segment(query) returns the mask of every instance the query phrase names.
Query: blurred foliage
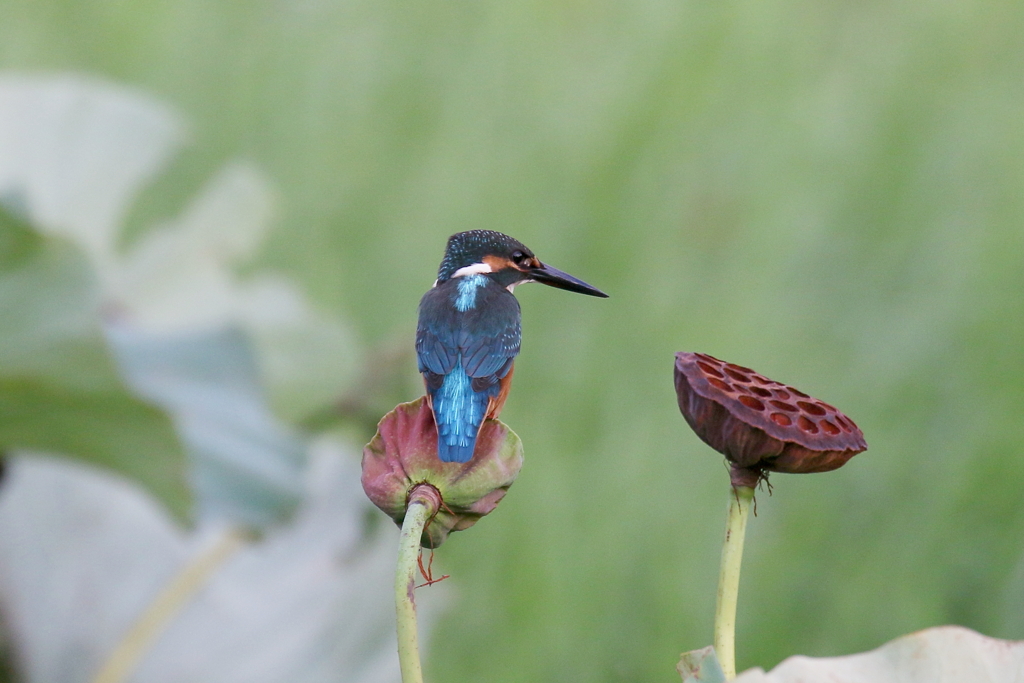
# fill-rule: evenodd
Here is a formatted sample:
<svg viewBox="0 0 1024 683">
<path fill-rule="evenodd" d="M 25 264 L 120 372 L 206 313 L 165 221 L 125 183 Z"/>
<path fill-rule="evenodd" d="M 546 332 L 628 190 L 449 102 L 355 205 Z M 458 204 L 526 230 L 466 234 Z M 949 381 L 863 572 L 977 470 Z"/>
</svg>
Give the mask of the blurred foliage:
<svg viewBox="0 0 1024 683">
<path fill-rule="evenodd" d="M 717 457 L 688 431 L 675 406 L 670 375 L 674 350 L 704 351 L 758 370 L 840 407 L 862 426 L 871 449 L 839 472 L 809 477 L 776 477 L 750 527 L 739 613 L 739 666 L 771 666 L 790 653 L 829 655 L 859 651 L 923 627 L 955 621 L 993 636 L 1024 639 L 1023 461 L 1024 343 L 1024 118 L 1024 6 L 1007 0 L 984 3 L 635 2 L 564 3 L 296 1 L 129 3 L 5 0 L 0 28 L 0 66 L 25 70 L 73 69 L 140 86 L 177 106 L 194 122 L 188 148 L 133 207 L 127 241 L 142 238 L 155 221 L 175 215 L 225 157 L 243 154 L 267 170 L 282 194 L 278 217 L 256 263 L 291 273 L 325 309 L 349 316 L 366 346 L 395 348 L 412 343 L 417 299 L 431 283 L 447 235 L 479 226 L 510 232 L 548 260 L 612 294 L 602 302 L 535 287 L 522 289 L 524 344 L 504 420 L 523 438 L 527 466 L 498 513 L 437 553 L 459 594 L 427 657 L 428 677 L 439 680 L 670 681 L 678 652 L 708 643 L 728 475 Z M 405 397 L 420 394 L 412 358 Z"/>
<path fill-rule="evenodd" d="M 185 533 L 139 487 L 100 471 L 49 458 L 27 457 L 13 459 L 0 503 L 0 586 L 22 679 L 30 683 L 85 683 L 93 681 L 267 683 L 282 681 L 384 683 L 397 680 L 390 572 L 395 556 L 391 535 L 362 533 L 366 504 L 361 495 L 354 455 L 345 445 L 325 438 L 314 445 L 301 503 L 289 523 L 272 528 L 262 539 L 245 542 L 220 522 Z M 99 676 L 118 652 L 123 659 L 125 648 L 138 656 L 121 677 Z M 150 637 L 124 638 L 141 621 L 157 627 Z M 199 567 L 208 572 L 203 581 L 186 577 Z M 174 604 L 169 610 L 165 591 L 173 587 Z M 282 637 L 280 623 L 288 623 L 287 637 Z M 162 601 L 156 617 L 148 610 Z M 348 628 L 355 619 L 363 628 Z M 433 622 L 428 608 L 425 624 Z"/>
<path fill-rule="evenodd" d="M 25 220 L 6 214 L 0 239 L 7 248 L 0 272 L 0 361 L 11 378 L 3 396 L 4 479 L 0 501 L 0 603 L 4 633 L 0 671 L 13 661 L 25 683 L 208 680 L 384 683 L 398 676 L 388 585 L 394 552 L 391 536 L 365 522 L 369 505 L 359 486 L 357 449 L 336 435 L 311 442 L 273 414 L 272 398 L 286 415 L 302 415 L 344 391 L 360 356 L 343 321 L 310 304 L 290 278 L 260 269 L 242 277 L 238 272 L 264 237 L 275 199 L 272 186 L 254 166 L 237 161 L 226 164 L 180 214 L 122 250 L 115 245 L 128 204 L 174 148 L 181 122 L 173 109 L 140 92 L 88 77 L 0 74 L 0 192 Z M 90 468 L 34 450 L 44 447 L 63 455 L 84 455 L 104 468 Z M 190 529 L 172 521 L 151 496 L 155 493 L 176 512 L 189 513 Z M 164 444 L 150 438 L 154 423 L 164 428 Z M 278 636 L 281 621 L 294 622 L 286 639 Z M 175 476 L 176 490 L 158 477 L 166 471 Z M 183 487 L 187 468 L 192 496 Z"/>
<path fill-rule="evenodd" d="M 19 219 L 0 207 L 0 362 L 0 451 L 22 448 L 60 452 L 117 470 L 145 485 L 183 518 L 187 512 L 191 497 L 186 487 L 184 456 L 169 419 L 157 409 L 132 396 L 124 386 L 108 353 L 99 320 L 99 301 L 95 279 L 83 255 L 71 245 L 60 240 L 40 237 Z"/>
</svg>

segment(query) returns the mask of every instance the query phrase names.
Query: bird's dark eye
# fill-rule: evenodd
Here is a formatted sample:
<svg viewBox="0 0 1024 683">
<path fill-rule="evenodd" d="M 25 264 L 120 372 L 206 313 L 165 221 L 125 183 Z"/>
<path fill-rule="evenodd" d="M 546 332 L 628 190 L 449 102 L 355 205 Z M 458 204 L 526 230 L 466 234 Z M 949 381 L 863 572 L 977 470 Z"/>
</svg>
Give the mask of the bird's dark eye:
<svg viewBox="0 0 1024 683">
<path fill-rule="evenodd" d="M 528 257 L 522 252 L 517 250 L 512 253 L 512 260 L 518 264 L 522 264 Z"/>
</svg>

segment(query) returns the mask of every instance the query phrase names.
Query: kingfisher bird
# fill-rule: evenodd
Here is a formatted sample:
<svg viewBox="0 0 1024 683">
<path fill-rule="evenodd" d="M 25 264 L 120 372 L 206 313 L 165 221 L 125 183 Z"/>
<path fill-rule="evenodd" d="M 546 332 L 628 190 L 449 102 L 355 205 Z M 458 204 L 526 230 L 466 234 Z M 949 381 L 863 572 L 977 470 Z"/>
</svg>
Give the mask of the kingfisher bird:
<svg viewBox="0 0 1024 683">
<path fill-rule="evenodd" d="M 521 311 L 513 290 L 520 284 L 538 282 L 566 290 L 598 297 L 608 297 L 604 292 L 566 273 L 543 263 L 522 243 L 504 234 L 489 230 L 472 230 L 453 235 L 449 238 L 436 281 L 420 301 L 416 345 L 419 370 L 423 377 L 438 433 L 438 455 L 441 461 L 464 463 L 472 459 L 478 434 L 484 420 L 496 418 L 504 405 L 511 383 L 514 359 L 519 354 L 521 337 Z"/>
</svg>

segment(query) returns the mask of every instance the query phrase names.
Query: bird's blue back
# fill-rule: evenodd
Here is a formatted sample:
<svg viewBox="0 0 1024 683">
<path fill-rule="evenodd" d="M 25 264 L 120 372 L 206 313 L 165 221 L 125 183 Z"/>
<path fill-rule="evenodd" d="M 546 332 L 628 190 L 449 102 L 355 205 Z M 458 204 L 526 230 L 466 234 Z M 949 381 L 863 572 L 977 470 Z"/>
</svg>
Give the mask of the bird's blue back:
<svg viewBox="0 0 1024 683">
<path fill-rule="evenodd" d="M 438 429 L 438 456 L 444 462 L 467 462 L 472 458 L 478 432 L 492 401 L 497 399 L 501 390 L 500 381 L 507 376 L 519 351 L 521 335 L 519 303 L 510 291 L 485 275 L 471 274 L 443 281 L 427 292 L 421 300 L 416 345 L 419 369 L 424 377 Z"/>
</svg>

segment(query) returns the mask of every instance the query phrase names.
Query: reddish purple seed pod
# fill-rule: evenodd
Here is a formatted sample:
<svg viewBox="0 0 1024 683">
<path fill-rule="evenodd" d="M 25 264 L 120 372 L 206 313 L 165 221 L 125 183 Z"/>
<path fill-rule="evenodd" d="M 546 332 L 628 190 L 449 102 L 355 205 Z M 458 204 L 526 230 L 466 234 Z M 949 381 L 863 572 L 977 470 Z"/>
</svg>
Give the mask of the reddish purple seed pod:
<svg viewBox="0 0 1024 683">
<path fill-rule="evenodd" d="M 767 378 L 751 369 L 725 362 L 706 354 L 678 352 L 676 356 L 675 381 L 679 407 L 685 419 L 698 436 L 714 449 L 724 454 L 734 467 L 756 476 L 765 471 L 789 473 L 813 473 L 834 470 L 867 448 L 862 432 L 852 420 L 832 406 L 791 387 Z"/>
<path fill-rule="evenodd" d="M 377 434 L 364 449 L 362 463 L 362 484 L 367 497 L 401 527 L 411 492 L 418 486 L 429 483 L 441 498 L 440 508 L 426 525 L 421 541 L 423 547 L 436 548 L 446 540 L 450 532 L 466 529 L 494 510 L 516 478 L 523 463 L 522 445 L 517 435 L 498 420 L 485 420 L 479 433 L 475 456 L 467 463 L 441 462 L 437 452 L 437 432 L 433 414 L 424 396 L 413 402 L 400 404 L 380 421 Z"/>
</svg>

